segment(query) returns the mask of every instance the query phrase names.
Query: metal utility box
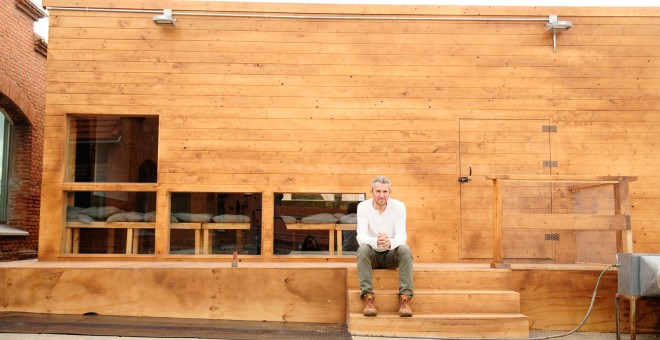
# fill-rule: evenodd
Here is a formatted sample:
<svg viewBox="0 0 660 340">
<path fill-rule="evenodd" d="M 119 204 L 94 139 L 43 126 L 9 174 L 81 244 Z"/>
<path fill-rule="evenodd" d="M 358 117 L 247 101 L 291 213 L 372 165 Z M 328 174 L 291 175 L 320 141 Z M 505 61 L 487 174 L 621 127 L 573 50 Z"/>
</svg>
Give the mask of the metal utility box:
<svg viewBox="0 0 660 340">
<path fill-rule="evenodd" d="M 660 254 L 617 253 L 618 271 L 618 293 L 624 295 L 633 296 L 656 297 L 660 297 Z"/>
</svg>

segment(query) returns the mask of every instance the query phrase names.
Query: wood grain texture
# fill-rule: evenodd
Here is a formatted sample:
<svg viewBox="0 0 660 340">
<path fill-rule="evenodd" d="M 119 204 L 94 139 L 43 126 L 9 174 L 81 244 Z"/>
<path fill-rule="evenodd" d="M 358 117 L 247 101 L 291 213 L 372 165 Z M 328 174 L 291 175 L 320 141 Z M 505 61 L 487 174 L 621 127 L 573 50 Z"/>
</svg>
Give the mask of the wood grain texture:
<svg viewBox="0 0 660 340">
<path fill-rule="evenodd" d="M 640 178 L 630 186 L 632 232 L 635 252 L 660 252 L 660 180 L 657 174 L 660 108 L 660 9 L 652 8 L 394 6 L 225 3 L 145 0 L 137 2 L 50 0 L 45 5 L 148 9 L 171 7 L 176 11 L 262 11 L 278 13 L 378 14 L 383 15 L 547 17 L 550 12 L 574 23 L 574 28 L 558 35 L 558 50 L 552 54 L 552 39 L 543 22 L 410 21 L 325 19 L 225 18 L 178 16 L 176 29 L 157 27 L 151 21 L 152 13 L 131 13 L 51 10 L 40 246 L 40 259 L 60 259 L 64 229 L 63 190 L 92 189 L 92 185 L 65 183 L 67 114 L 159 116 L 159 141 L 156 252 L 150 260 L 162 260 L 168 256 L 167 210 L 168 191 L 262 192 L 263 197 L 262 254 L 258 261 L 272 259 L 272 201 L 273 192 L 368 192 L 370 178 L 383 173 L 394 181 L 393 197 L 403 200 L 408 208 L 410 243 L 418 262 L 457 262 L 490 255 L 489 224 L 492 202 L 484 176 L 495 173 L 611 176 L 632 175 Z M 534 122 L 557 125 L 557 133 L 530 133 Z M 479 164 L 471 183 L 459 184 L 457 178 L 465 175 L 468 164 Z M 542 168 L 541 154 L 559 162 L 556 168 Z"/>
<path fill-rule="evenodd" d="M 594 290 L 600 271 L 568 270 L 544 270 L 538 268 L 526 270 L 513 270 L 513 288 L 521 293 L 521 313 L 529 317 L 530 329 L 541 329 L 572 330 L 581 322 L 589 307 Z M 605 332 L 615 332 L 615 295 L 617 291 L 617 275 L 614 270 L 604 274 L 599 284 L 594 306 L 591 315 L 580 331 Z M 657 299 L 646 299 L 642 310 L 638 310 L 638 332 L 643 333 L 657 333 L 658 313 Z M 621 324 L 623 332 L 627 329 L 629 315 L 626 304 L 622 303 L 621 308 L 622 319 Z"/>
<path fill-rule="evenodd" d="M 0 270 L 0 281 L 3 287 L 0 293 L 1 310 L 39 313 L 74 314 L 95 313 L 105 315 L 143 316 L 212 319 L 336 323 L 345 323 L 346 301 L 345 270 L 324 268 L 306 269 L 263 268 L 259 269 L 231 268 L 226 264 L 202 268 L 184 268 L 175 266 L 102 268 L 4 268 Z"/>
</svg>

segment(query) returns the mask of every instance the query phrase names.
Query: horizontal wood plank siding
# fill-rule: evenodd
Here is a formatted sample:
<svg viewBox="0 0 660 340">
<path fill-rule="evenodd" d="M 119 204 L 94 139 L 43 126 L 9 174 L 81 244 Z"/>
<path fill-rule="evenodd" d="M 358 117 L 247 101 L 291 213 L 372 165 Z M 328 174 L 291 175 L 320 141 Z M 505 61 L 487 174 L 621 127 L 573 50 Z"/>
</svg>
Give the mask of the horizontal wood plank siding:
<svg viewBox="0 0 660 340">
<path fill-rule="evenodd" d="M 167 191 L 263 191 L 263 259 L 272 255 L 272 192 L 368 192 L 370 178 L 381 173 L 393 179 L 393 197 L 403 200 L 408 208 L 410 245 L 418 262 L 461 262 L 460 247 L 459 119 L 549 119 L 559 130 L 550 134 L 550 141 L 523 141 L 514 134 L 500 136 L 505 148 L 535 152 L 535 142 L 550 142 L 551 158 L 559 162 L 552 174 L 639 176 L 631 185 L 632 219 L 635 252 L 660 252 L 660 151 L 660 9 L 395 6 L 349 6 L 161 1 L 132 2 L 49 0 L 44 5 L 150 9 L 170 7 L 175 11 L 257 11 L 295 13 L 468 16 L 472 15 L 518 17 L 557 15 L 563 20 L 573 20 L 574 28 L 557 34 L 557 52 L 552 52 L 552 34 L 545 30 L 545 22 L 414 21 L 323 19 L 231 18 L 177 16 L 176 28 L 155 27 L 149 13 L 89 12 L 51 9 L 40 253 L 42 259 L 55 259 L 60 255 L 62 224 L 66 114 L 159 115 L 158 208 L 157 233 L 165 230 Z M 531 161 L 518 151 L 517 156 L 489 155 L 488 163 L 502 168 Z M 155 241 L 163 251 L 167 237 L 160 234 Z"/>
</svg>

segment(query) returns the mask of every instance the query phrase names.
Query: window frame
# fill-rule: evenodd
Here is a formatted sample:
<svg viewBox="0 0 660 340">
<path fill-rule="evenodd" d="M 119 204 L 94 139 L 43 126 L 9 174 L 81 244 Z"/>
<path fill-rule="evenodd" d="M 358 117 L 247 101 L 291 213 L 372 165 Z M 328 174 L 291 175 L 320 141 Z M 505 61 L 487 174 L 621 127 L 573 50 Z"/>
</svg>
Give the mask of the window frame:
<svg viewBox="0 0 660 340">
<path fill-rule="evenodd" d="M 167 221 L 168 242 L 166 246 L 167 256 L 172 257 L 190 258 L 199 257 L 213 257 L 232 256 L 233 251 L 242 256 L 263 256 L 263 205 L 264 193 L 260 191 L 190 191 L 178 190 L 168 191 L 167 197 L 168 203 Z M 178 211 L 174 206 L 180 207 L 186 204 L 173 204 L 173 196 L 187 194 L 191 200 L 197 195 L 214 195 L 216 204 L 220 195 L 230 195 L 236 200 L 242 195 L 246 198 L 245 207 L 241 206 L 240 210 L 235 206 L 234 214 L 229 213 L 231 211 L 208 211 L 208 200 L 202 203 L 207 206 L 206 212 Z M 236 247 L 232 252 L 214 252 L 213 241 L 219 231 L 232 232 L 236 233 L 234 240 Z M 194 245 L 190 248 L 184 248 L 173 250 L 172 232 L 176 230 L 179 233 L 187 232 L 192 234 Z M 249 217 L 249 221 L 214 221 L 224 215 L 230 217 L 236 217 L 245 216 Z M 189 215 L 195 219 L 207 217 L 202 215 L 210 215 L 210 220 L 205 222 L 201 220 L 181 220 L 179 214 Z M 258 236 L 258 241 L 252 242 L 244 236 L 249 236 L 255 232 Z M 239 248 L 238 239 L 242 239 L 242 243 Z M 248 197 L 253 197 L 250 204 Z M 252 252 L 249 248 L 254 248 Z"/>
<path fill-rule="evenodd" d="M 9 219 L 8 213 L 9 209 L 9 187 L 11 172 L 10 162 L 13 138 L 12 139 L 13 128 L 12 130 L 13 123 L 9 118 L 4 111 L 0 109 L 4 123 L 2 128 L 4 134 L 2 140 L 2 144 L 0 147 L 2 151 L 0 162 L 1 169 L 0 178 L 0 223 L 7 223 Z"/>
<path fill-rule="evenodd" d="M 67 151 L 65 159 L 64 183 L 106 183 L 110 184 L 127 183 L 157 183 L 159 158 L 158 153 L 160 138 L 160 116 L 156 115 L 114 115 L 92 114 L 67 114 L 67 131 L 65 142 L 67 145 Z M 126 181 L 108 179 L 108 144 L 114 142 L 107 138 L 86 139 L 80 140 L 74 134 L 78 133 L 74 131 L 74 120 L 80 119 L 80 121 L 98 119 L 96 120 L 109 119 L 113 118 L 121 120 L 126 119 L 151 119 L 156 120 L 151 123 L 155 129 L 152 133 L 151 138 L 153 153 L 150 157 L 139 158 L 135 155 L 135 168 L 124 169 L 128 171 L 134 170 L 134 180 L 124 180 Z M 94 163 L 90 160 L 86 163 L 78 163 L 78 152 L 85 151 L 76 147 L 72 147 L 72 145 L 87 144 L 94 150 Z M 116 142 L 120 149 L 114 151 L 116 152 L 115 157 L 121 156 L 122 148 L 131 149 L 130 144 L 121 144 L 124 138 L 123 131 L 124 125 L 123 121 L 120 127 L 121 134 Z M 78 166 L 81 166 L 95 169 L 87 174 L 92 177 L 87 180 L 77 180 L 78 175 L 77 170 Z M 143 165 L 153 163 L 155 168 L 147 171 L 148 177 L 153 177 L 153 180 L 144 180 L 139 178 L 144 172 Z M 134 132 L 129 136 L 133 139 L 142 135 Z M 99 125 L 94 125 L 94 137 L 98 133 Z M 96 156 L 104 158 L 104 162 L 97 162 Z M 99 176 L 104 177 L 98 181 Z M 132 144 L 136 140 L 131 140 Z"/>
</svg>

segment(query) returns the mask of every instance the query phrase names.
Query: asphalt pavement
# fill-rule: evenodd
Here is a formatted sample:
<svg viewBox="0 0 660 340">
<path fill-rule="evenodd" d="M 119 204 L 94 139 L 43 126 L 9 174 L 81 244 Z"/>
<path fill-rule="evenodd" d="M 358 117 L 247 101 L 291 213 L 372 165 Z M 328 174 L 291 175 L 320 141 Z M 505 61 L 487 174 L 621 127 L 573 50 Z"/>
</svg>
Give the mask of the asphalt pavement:
<svg viewBox="0 0 660 340">
<path fill-rule="evenodd" d="M 184 337 L 186 338 L 174 337 L 170 338 L 156 337 L 134 337 L 112 336 L 78 335 L 54 334 L 37 334 L 15 333 L 0 333 L 0 340 L 165 340 L 217 340 L 217 339 Z M 567 332 L 543 331 L 530 331 L 530 339 L 548 339 L 585 340 L 616 340 L 616 333 L 610 333 L 578 332 L 567 336 L 556 338 L 557 335 L 565 334 Z M 418 340 L 424 338 L 408 338 L 374 337 L 352 336 L 352 340 Z M 660 335 L 656 334 L 638 334 L 636 340 L 653 340 L 660 339 Z M 621 340 L 629 340 L 630 336 L 626 334 L 621 334 Z M 232 340 L 230 338 L 225 340 Z"/>
<path fill-rule="evenodd" d="M 333 324 L 223 320 L 112 316 L 90 315 L 65 315 L 11 312 L 0 312 L 0 340 L 185 340 L 337 340 L 399 340 L 448 339 L 439 337 L 388 337 L 351 335 L 345 324 Z M 615 333 L 578 332 L 571 334 L 565 331 L 541 331 L 531 330 L 529 339 L 541 340 L 550 339 L 583 340 L 613 340 L 617 338 Z M 635 340 L 660 340 L 660 334 L 638 334 Z M 630 335 L 622 333 L 620 339 L 630 340 Z"/>
</svg>

